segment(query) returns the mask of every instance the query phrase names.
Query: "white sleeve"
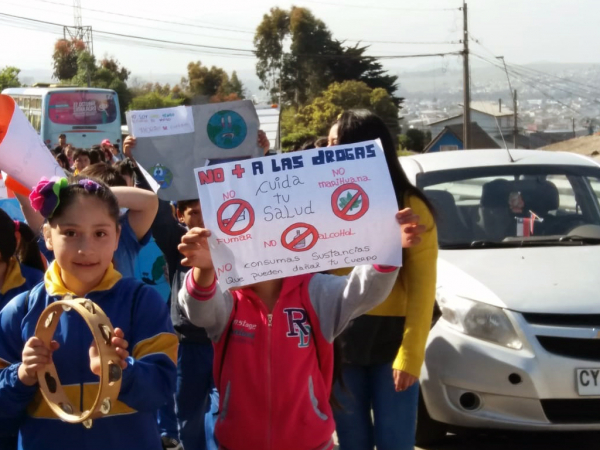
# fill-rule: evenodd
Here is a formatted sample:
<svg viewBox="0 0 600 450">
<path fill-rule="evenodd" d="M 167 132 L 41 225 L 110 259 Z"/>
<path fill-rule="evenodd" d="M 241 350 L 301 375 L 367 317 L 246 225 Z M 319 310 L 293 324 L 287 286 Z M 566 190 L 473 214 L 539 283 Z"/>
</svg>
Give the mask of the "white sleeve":
<svg viewBox="0 0 600 450">
<path fill-rule="evenodd" d="M 322 332 L 326 339 L 331 342 L 341 333 L 351 320 L 369 311 L 384 301 L 389 295 L 398 276 L 398 268 L 375 266 L 363 266 L 355 267 L 349 275 L 341 276 L 322 274 L 316 274 L 311 280 L 309 286 L 309 294 L 311 302 L 319 319 Z"/>
</svg>

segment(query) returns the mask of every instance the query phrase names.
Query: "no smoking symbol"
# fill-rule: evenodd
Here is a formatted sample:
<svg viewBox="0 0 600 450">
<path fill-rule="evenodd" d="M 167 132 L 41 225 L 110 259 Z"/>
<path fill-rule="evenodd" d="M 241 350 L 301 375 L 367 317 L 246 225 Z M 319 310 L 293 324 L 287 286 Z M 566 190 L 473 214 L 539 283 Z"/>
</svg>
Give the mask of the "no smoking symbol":
<svg viewBox="0 0 600 450">
<path fill-rule="evenodd" d="M 315 246 L 319 237 L 317 229 L 312 225 L 304 223 L 296 223 L 287 228 L 282 234 L 281 240 L 282 246 L 289 250 L 296 252 L 301 252 L 309 250 Z"/>
<path fill-rule="evenodd" d="M 333 193 L 331 203 L 334 214 L 338 217 L 346 221 L 354 221 L 364 216 L 369 208 L 369 199 L 364 189 L 357 184 L 353 183 L 348 183 L 337 188 Z"/>
<path fill-rule="evenodd" d="M 253 226 L 255 219 L 255 214 L 253 209 L 247 201 L 239 199 L 231 199 L 222 204 L 218 210 L 217 215 L 218 226 L 222 232 L 232 236 L 237 236 L 245 233 Z"/>
</svg>

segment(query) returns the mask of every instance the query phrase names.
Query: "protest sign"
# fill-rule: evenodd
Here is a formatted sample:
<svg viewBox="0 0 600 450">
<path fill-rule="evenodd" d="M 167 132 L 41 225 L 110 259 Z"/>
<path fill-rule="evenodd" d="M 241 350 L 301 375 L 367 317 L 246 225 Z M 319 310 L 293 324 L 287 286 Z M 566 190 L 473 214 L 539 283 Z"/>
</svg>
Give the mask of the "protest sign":
<svg viewBox="0 0 600 450">
<path fill-rule="evenodd" d="M 197 198 L 193 168 L 237 159 L 261 156 L 263 151 L 257 145 L 258 128 L 259 124 L 256 112 L 251 100 L 223 103 L 127 112 L 127 121 L 130 132 L 137 140 L 133 153 L 136 160 L 152 177 L 161 186 L 157 193 L 162 200 L 181 200 Z"/>
<path fill-rule="evenodd" d="M 0 169 L 5 172 L 29 190 L 36 185 L 42 177 L 65 176 L 64 172 L 21 110 L 10 96 L 0 94 Z"/>
<path fill-rule="evenodd" d="M 213 263 L 223 289 L 279 278 L 358 265 L 373 264 L 400 266 L 402 261 L 400 229 L 394 217 L 398 207 L 384 154 L 379 140 L 355 144 L 247 160 L 196 169 L 195 173 L 205 227 L 212 231 L 209 241 Z"/>
</svg>

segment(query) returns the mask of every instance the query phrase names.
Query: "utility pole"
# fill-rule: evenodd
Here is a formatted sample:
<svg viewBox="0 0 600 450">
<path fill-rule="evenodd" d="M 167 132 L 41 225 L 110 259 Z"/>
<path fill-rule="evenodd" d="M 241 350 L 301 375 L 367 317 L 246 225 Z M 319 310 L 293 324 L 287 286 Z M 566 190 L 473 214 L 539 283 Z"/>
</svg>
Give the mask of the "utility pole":
<svg viewBox="0 0 600 450">
<path fill-rule="evenodd" d="M 517 149 L 518 127 L 518 114 L 517 110 L 518 106 L 517 95 L 517 91 L 515 88 L 513 95 L 513 101 L 514 121 L 513 138 L 514 144 L 514 148 Z"/>
<path fill-rule="evenodd" d="M 575 119 L 576 118 L 572 117 L 572 124 L 573 138 L 574 138 L 578 137 L 576 135 L 576 128 Z"/>
<path fill-rule="evenodd" d="M 67 40 L 67 35 L 70 41 L 79 40 L 85 44 L 85 49 L 93 56 L 93 43 L 92 26 L 82 26 L 81 0 L 73 0 L 74 15 L 74 27 L 63 26 L 63 31 L 64 39 Z M 91 84 L 91 80 L 89 67 L 86 68 L 87 74 L 87 82 L 89 88 Z"/>
<path fill-rule="evenodd" d="M 471 104 L 470 87 L 469 58 L 469 45 L 468 22 L 468 13 L 466 0 L 463 0 L 463 23 L 464 27 L 463 40 L 463 86 L 464 96 L 463 101 L 464 105 L 463 116 L 463 149 L 468 150 L 471 144 L 471 126 L 470 128 L 471 119 L 470 102 Z"/>
</svg>

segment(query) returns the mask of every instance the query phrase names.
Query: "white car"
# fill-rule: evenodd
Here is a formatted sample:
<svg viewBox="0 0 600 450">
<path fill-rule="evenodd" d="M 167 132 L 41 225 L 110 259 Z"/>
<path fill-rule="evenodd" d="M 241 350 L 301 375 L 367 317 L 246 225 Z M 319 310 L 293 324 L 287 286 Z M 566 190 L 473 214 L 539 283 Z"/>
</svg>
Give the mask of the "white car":
<svg viewBox="0 0 600 450">
<path fill-rule="evenodd" d="M 521 150 L 475 150 L 446 152 L 400 158 L 401 164 L 411 181 L 425 192 L 436 210 L 440 245 L 436 302 L 442 315 L 431 330 L 421 379 L 422 393 L 417 436 L 422 444 L 438 439 L 451 427 L 514 430 L 600 430 L 600 278 L 596 272 L 600 267 L 600 164 L 577 154 Z"/>
</svg>

